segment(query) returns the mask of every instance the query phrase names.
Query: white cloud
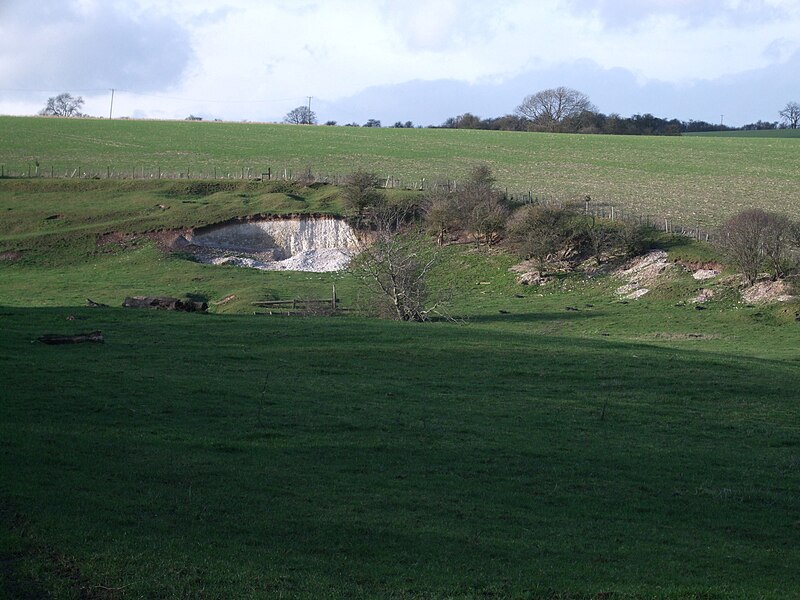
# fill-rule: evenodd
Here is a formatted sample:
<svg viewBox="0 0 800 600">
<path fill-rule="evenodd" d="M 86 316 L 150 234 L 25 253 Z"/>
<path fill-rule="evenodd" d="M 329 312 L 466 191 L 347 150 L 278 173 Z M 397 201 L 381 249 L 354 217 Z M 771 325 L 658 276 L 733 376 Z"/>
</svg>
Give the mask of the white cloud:
<svg viewBox="0 0 800 600">
<path fill-rule="evenodd" d="M 417 80 L 451 79 L 470 83 L 501 82 L 523 73 L 588 59 L 605 69 L 621 68 L 634 73 L 643 81 L 658 80 L 677 84 L 735 74 L 780 63 L 800 49 L 800 0 L 539 0 L 500 0 L 491 3 L 468 0 L 333 0 L 322 1 L 256 0 L 108 0 L 43 0 L 45 6 L 35 21 L 27 18 L 27 2 L 6 0 L 0 4 L 0 85 L 15 88 L 62 89 L 121 87 L 134 92 L 160 95 L 120 96 L 120 110 L 180 117 L 192 112 L 234 119 L 277 119 L 310 96 L 331 101 L 354 95 L 367 88 Z M 11 99 L 0 89 L 0 112 L 9 112 Z"/>
</svg>

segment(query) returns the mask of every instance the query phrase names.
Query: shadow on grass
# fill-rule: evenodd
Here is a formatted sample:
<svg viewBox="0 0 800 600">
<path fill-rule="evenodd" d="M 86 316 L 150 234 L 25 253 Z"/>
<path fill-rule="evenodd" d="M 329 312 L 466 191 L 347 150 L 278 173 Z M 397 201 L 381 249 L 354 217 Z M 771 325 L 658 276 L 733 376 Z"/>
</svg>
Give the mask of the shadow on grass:
<svg viewBox="0 0 800 600">
<path fill-rule="evenodd" d="M 605 313 L 596 311 L 590 311 L 586 309 L 575 308 L 568 309 L 566 308 L 562 311 L 554 312 L 553 311 L 541 312 L 519 312 L 510 310 L 493 314 L 487 314 L 463 317 L 463 320 L 469 323 L 475 323 L 479 324 L 490 323 L 534 323 L 563 321 L 567 320 L 572 321 L 578 321 L 605 316 Z"/>
</svg>

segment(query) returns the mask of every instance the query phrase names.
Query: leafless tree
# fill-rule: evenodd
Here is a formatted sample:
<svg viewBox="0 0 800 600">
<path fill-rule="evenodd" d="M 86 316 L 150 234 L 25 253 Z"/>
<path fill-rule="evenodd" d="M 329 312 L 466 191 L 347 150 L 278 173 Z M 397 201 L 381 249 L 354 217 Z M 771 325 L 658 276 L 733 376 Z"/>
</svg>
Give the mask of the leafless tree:
<svg viewBox="0 0 800 600">
<path fill-rule="evenodd" d="M 516 110 L 516 114 L 539 126 L 555 131 L 566 118 L 574 118 L 586 111 L 596 111 L 596 107 L 591 102 L 588 96 L 581 92 L 564 86 L 546 89 L 526 97 Z"/>
<path fill-rule="evenodd" d="M 68 93 L 63 93 L 48 99 L 46 107 L 40 111 L 39 115 L 46 116 L 69 117 L 76 117 L 83 116 L 80 111 L 84 103 L 83 98 L 79 96 L 75 97 Z"/>
<path fill-rule="evenodd" d="M 288 124 L 300 124 L 311 125 L 317 123 L 317 118 L 315 113 L 306 106 L 298 106 L 290 111 L 284 118 L 284 122 Z"/>
<path fill-rule="evenodd" d="M 500 235 L 504 231 L 509 212 L 502 199 L 501 195 L 494 187 L 495 179 L 489 167 L 485 165 L 479 165 L 473 168 L 467 181 L 456 193 L 457 212 L 463 228 L 472 233 L 477 244 L 485 243 L 489 246 L 496 241 Z"/>
<path fill-rule="evenodd" d="M 788 102 L 782 111 L 780 111 L 780 115 L 788 126 L 793 129 L 797 129 L 800 122 L 800 103 L 796 102 Z"/>
<path fill-rule="evenodd" d="M 435 235 L 439 246 L 444 245 L 447 236 L 456 227 L 459 220 L 459 213 L 456 195 L 445 187 L 441 186 L 436 188 L 427 195 L 424 201 L 423 208 L 425 219 L 429 232 Z"/>
<path fill-rule="evenodd" d="M 370 236 L 371 242 L 365 244 L 351 265 L 351 272 L 374 294 L 375 304 L 381 314 L 403 321 L 426 321 L 437 308 L 439 303 L 431 302 L 426 279 L 437 261 L 437 254 L 429 239 L 419 228 L 414 227 L 403 230 L 397 226 L 405 220 L 401 207 L 390 207 L 374 213 Z"/>
<path fill-rule="evenodd" d="M 793 227 L 791 221 L 784 215 L 759 209 L 749 209 L 736 214 L 725 222 L 721 229 L 721 243 L 731 262 L 740 269 L 746 284 L 750 285 L 754 283 L 762 271 L 770 271 L 773 276 L 780 277 L 785 273 L 786 265 L 789 258 L 793 236 Z"/>
</svg>

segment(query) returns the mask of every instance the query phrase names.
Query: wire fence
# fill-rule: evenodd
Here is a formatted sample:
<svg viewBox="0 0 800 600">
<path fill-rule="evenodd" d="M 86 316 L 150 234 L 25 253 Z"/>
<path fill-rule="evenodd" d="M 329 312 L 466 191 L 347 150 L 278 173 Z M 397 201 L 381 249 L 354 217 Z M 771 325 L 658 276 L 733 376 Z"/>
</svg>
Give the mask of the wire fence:
<svg viewBox="0 0 800 600">
<path fill-rule="evenodd" d="M 345 184 L 350 174 L 321 174 L 308 168 L 300 169 L 247 166 L 197 166 L 179 170 L 152 165 L 133 165 L 129 167 L 110 166 L 93 166 L 58 164 L 43 165 L 37 162 L 0 164 L 0 179 L 40 179 L 147 180 L 151 181 L 164 180 L 233 180 L 257 182 L 279 181 L 339 185 Z M 590 197 L 565 199 L 550 195 L 536 193 L 532 190 L 515 191 L 505 188 L 504 193 L 506 199 L 515 204 L 535 204 L 549 206 L 584 205 L 580 208 L 586 215 L 618 222 L 633 222 L 665 232 L 709 242 L 717 241 L 717 231 L 698 222 L 689 223 L 687 219 L 651 214 L 643 214 L 617 204 L 612 200 L 595 199 Z M 453 179 L 403 178 L 389 175 L 380 179 L 383 189 L 419 191 L 435 191 L 441 188 L 456 192 L 463 184 Z"/>
</svg>

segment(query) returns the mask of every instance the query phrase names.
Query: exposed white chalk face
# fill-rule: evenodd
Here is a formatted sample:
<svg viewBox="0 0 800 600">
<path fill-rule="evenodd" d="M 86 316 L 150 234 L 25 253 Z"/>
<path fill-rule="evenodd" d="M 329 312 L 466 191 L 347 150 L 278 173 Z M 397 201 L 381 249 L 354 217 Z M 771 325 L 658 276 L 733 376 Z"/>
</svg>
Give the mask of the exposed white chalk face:
<svg viewBox="0 0 800 600">
<path fill-rule="evenodd" d="M 359 248 L 359 242 L 355 232 L 345 220 L 331 217 L 288 217 L 208 226 L 194 231 L 186 240 L 197 249 L 195 253 L 199 260 L 212 264 L 228 264 L 265 270 L 290 270 L 316 272 L 338 271 L 345 269 Z"/>
</svg>

